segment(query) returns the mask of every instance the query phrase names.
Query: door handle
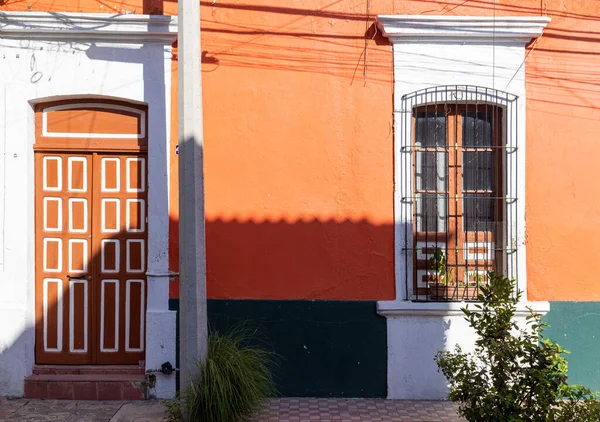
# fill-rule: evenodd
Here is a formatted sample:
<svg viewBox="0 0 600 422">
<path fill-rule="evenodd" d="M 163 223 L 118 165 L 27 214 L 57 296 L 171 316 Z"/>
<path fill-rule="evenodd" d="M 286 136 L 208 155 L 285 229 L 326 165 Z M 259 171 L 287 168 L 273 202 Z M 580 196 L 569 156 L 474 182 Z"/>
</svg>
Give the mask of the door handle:
<svg viewBox="0 0 600 422">
<path fill-rule="evenodd" d="M 87 275 L 82 275 L 74 276 L 68 275 L 66 276 L 69 280 L 76 279 L 85 279 Z M 89 279 L 91 279 L 91 275 L 90 277 L 87 277 Z"/>
</svg>

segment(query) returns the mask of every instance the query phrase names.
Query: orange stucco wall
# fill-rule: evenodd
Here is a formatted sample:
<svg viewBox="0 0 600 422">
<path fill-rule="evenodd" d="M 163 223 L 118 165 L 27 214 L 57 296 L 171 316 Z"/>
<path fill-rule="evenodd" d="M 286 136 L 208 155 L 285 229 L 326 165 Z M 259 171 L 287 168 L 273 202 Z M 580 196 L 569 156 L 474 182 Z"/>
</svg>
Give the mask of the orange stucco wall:
<svg viewBox="0 0 600 422">
<path fill-rule="evenodd" d="M 528 98 L 527 125 L 527 194 L 526 211 L 528 255 L 527 266 L 530 298 L 536 300 L 571 300 L 594 301 L 600 300 L 600 286 L 596 277 L 595 264 L 600 262 L 600 252 L 596 240 L 600 233 L 600 189 L 596 172 L 598 168 L 600 120 L 600 95 L 598 71 L 600 67 L 600 4 L 595 1 L 544 1 L 553 20 L 531 54 L 526 67 Z"/>
<path fill-rule="evenodd" d="M 600 195 L 594 171 L 598 168 L 600 122 L 598 69 L 600 65 L 600 2 L 585 0 L 333 0 L 230 0 L 202 1 L 204 111 L 208 280 L 208 297 L 255 298 L 388 299 L 394 297 L 393 254 L 393 151 L 392 112 L 393 84 L 391 47 L 369 28 L 376 14 L 523 15 L 547 15 L 553 19 L 541 38 L 531 44 L 525 65 L 527 81 L 527 145 L 526 182 L 527 266 L 530 300 L 600 300 L 593 264 L 600 261 L 600 249 L 595 246 L 600 233 Z M 157 0 L 97 1 L 22 0 L 4 2 L 0 10 L 104 11 L 176 13 L 176 3 Z M 176 247 L 176 177 L 172 185 L 172 246 Z M 171 256 L 174 267 L 177 261 L 174 247 Z M 177 295 L 175 283 L 170 293 Z"/>
<path fill-rule="evenodd" d="M 394 297 L 393 241 L 392 65 L 390 45 L 369 41 L 365 64 L 365 32 L 372 22 L 365 22 L 365 4 L 341 2 L 328 8 L 326 2 L 316 2 L 288 1 L 224 4 L 203 7 L 203 92 L 204 98 L 208 297 L 291 299 L 374 299 Z"/>
</svg>

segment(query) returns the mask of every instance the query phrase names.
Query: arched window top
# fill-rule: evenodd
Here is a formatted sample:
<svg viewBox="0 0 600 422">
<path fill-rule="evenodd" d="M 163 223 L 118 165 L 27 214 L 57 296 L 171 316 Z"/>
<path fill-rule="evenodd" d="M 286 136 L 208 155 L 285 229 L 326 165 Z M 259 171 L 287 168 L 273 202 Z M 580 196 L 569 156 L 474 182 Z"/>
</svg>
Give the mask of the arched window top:
<svg viewBox="0 0 600 422">
<path fill-rule="evenodd" d="M 518 100 L 518 96 L 504 91 L 486 87 L 466 85 L 447 85 L 430 87 L 412 92 L 401 97 L 403 102 L 416 106 L 432 104 L 491 104 L 499 106 L 508 106 L 514 103 Z"/>
<path fill-rule="evenodd" d="M 94 97 L 86 97 L 75 99 L 66 99 L 41 102 L 35 105 L 36 115 L 36 149 L 58 148 L 63 149 L 92 149 L 100 151 L 115 150 L 141 150 L 147 148 L 147 109 L 146 104 L 110 98 Z"/>
</svg>

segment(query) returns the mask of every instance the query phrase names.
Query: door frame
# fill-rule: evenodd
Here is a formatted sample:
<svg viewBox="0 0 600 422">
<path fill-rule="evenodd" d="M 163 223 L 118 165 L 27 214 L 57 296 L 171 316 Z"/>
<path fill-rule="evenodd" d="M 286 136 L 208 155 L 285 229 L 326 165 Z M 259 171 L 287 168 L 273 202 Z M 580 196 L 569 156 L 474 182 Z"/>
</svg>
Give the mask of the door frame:
<svg viewBox="0 0 600 422">
<path fill-rule="evenodd" d="M 147 253 L 145 258 L 146 278 L 145 348 L 144 353 L 145 359 L 143 363 L 147 372 L 159 368 L 162 362 L 169 361 L 176 364 L 176 312 L 168 309 L 168 283 L 172 273 L 169 269 L 168 254 L 169 205 L 169 149 L 170 141 L 167 135 L 169 123 L 166 119 L 151 119 L 153 108 L 147 103 L 123 98 L 97 95 L 85 95 L 81 96 L 57 96 L 30 101 L 34 126 L 29 169 L 30 177 L 35 180 L 35 151 L 86 152 L 147 153 L 146 175 L 147 185 Z M 43 131 L 42 122 L 42 111 L 63 104 L 105 104 L 109 109 L 113 104 L 120 108 L 127 107 L 143 112 L 147 145 L 143 147 L 122 148 L 118 140 L 104 148 L 95 144 L 93 149 L 83 149 L 78 146 L 65 148 L 59 139 L 55 145 L 50 144 L 47 148 L 36 144 Z M 34 332 L 36 323 L 35 306 L 35 246 L 31 246 L 31 289 L 30 306 Z M 163 382 L 163 392 L 156 392 L 157 397 L 172 397 L 175 390 L 175 380 L 173 376 L 167 383 Z M 32 206 L 35 207 L 35 190 L 32 185 L 29 194 Z M 35 245 L 35 230 L 31 230 L 31 244 Z M 32 220 L 31 227 L 36 226 Z"/>
</svg>

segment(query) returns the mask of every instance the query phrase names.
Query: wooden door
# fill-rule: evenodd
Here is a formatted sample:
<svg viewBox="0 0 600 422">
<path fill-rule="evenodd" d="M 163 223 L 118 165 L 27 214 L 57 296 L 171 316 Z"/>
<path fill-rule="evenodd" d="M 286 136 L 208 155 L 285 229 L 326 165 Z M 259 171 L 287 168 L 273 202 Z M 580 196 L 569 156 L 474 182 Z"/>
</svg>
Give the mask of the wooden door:
<svg viewBox="0 0 600 422">
<path fill-rule="evenodd" d="M 502 168 L 502 114 L 499 108 L 486 105 L 453 105 L 443 104 L 419 107 L 412 117 L 413 145 L 413 178 L 414 204 L 413 208 L 414 276 L 413 290 L 417 296 L 427 297 L 433 285 L 434 297 L 471 300 L 477 297 L 478 286 L 487 282 L 487 273 L 502 268 L 501 257 L 495 254 L 500 239 L 503 219 Z M 441 296 L 436 285 L 447 286 L 447 291 Z"/>
<path fill-rule="evenodd" d="M 93 198 L 95 206 L 92 221 L 93 248 L 97 251 L 93 274 L 95 296 L 98 300 L 96 308 L 97 357 L 96 362 L 101 364 L 134 363 L 144 359 L 144 342 L 145 334 L 144 325 L 146 290 L 145 272 L 147 243 L 146 202 L 146 157 L 141 155 L 99 154 L 94 156 L 95 176 L 93 182 Z"/>
<path fill-rule="evenodd" d="M 91 239 L 91 210 L 92 158 L 91 154 L 69 154 L 52 153 L 48 154 L 36 154 L 35 160 L 36 172 L 36 281 L 35 285 L 36 309 L 36 363 L 70 363 L 77 364 L 92 363 L 93 350 L 90 343 L 92 322 L 90 312 L 92 302 L 90 285 L 92 284 L 90 262 L 92 256 Z"/>
<path fill-rule="evenodd" d="M 45 151 L 36 153 L 36 355 L 36 364 L 135 364 L 144 359 L 146 281 L 145 272 L 147 241 L 147 207 L 146 158 L 144 153 L 104 153 L 54 152 Z"/>
</svg>

